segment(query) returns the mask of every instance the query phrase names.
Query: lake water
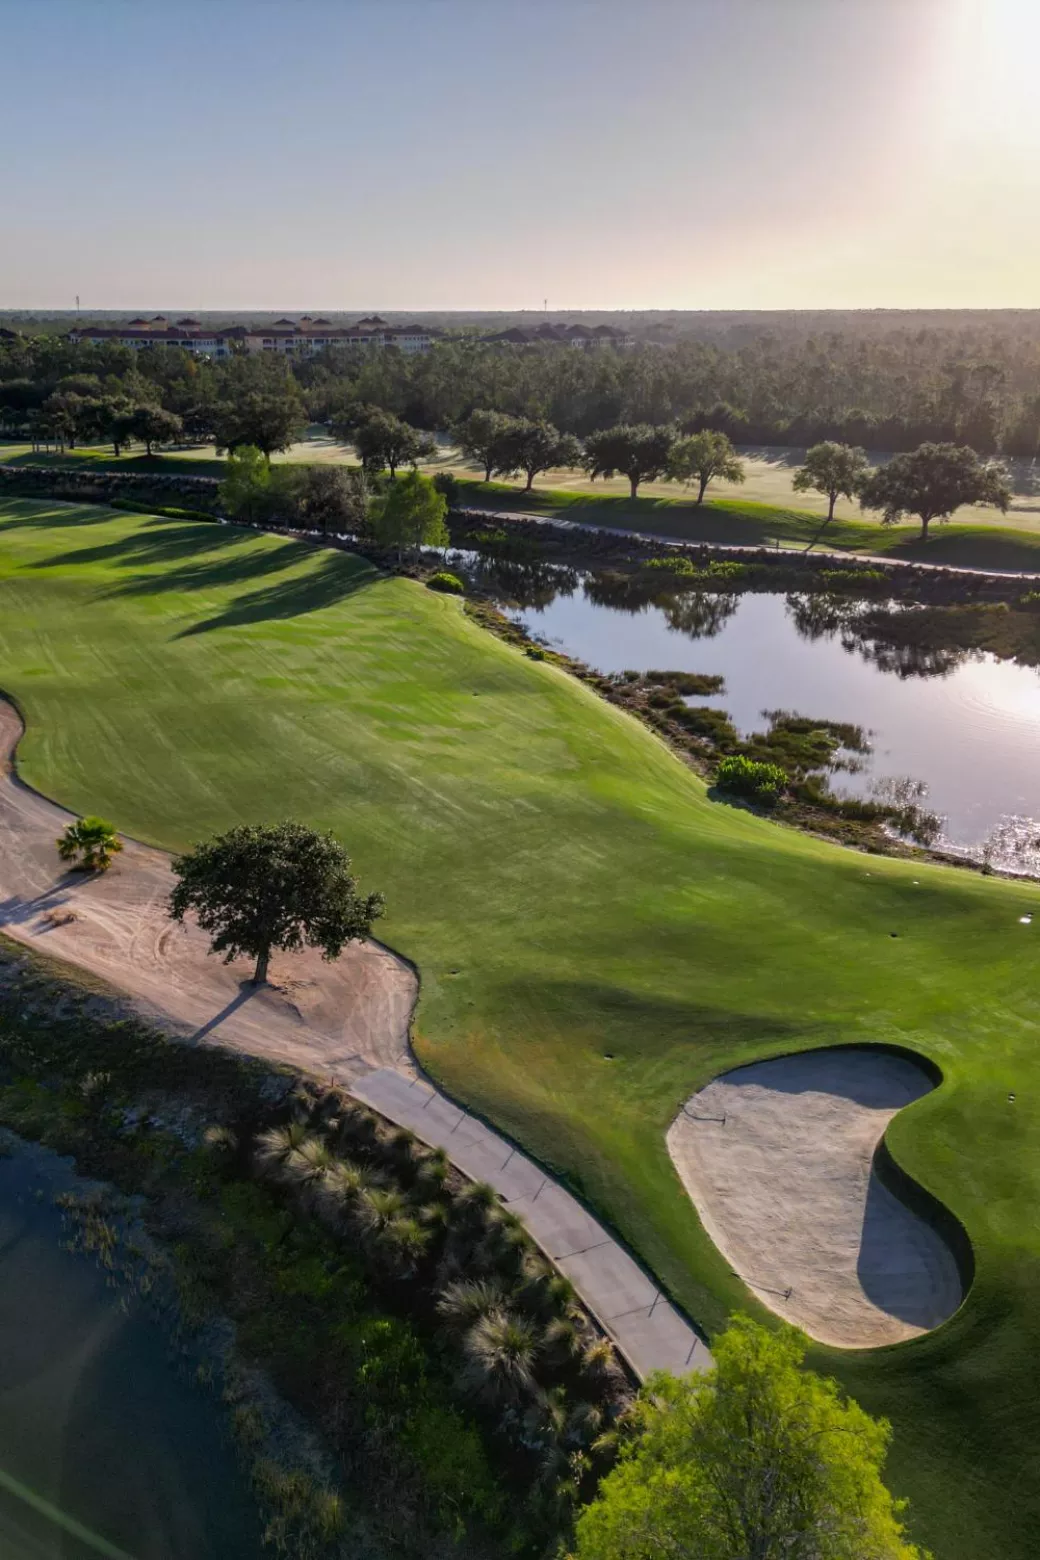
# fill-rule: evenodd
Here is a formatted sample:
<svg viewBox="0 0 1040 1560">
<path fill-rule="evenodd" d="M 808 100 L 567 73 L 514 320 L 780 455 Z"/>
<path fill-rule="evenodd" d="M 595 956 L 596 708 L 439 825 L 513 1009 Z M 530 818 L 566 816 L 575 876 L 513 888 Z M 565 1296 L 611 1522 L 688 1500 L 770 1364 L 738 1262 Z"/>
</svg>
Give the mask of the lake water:
<svg viewBox="0 0 1040 1560">
<path fill-rule="evenodd" d="M 131 1556 L 136 1560 L 257 1560 L 262 1553 L 257 1513 L 224 1432 L 220 1403 L 189 1383 L 168 1360 L 166 1340 L 158 1325 L 131 1307 L 89 1256 L 67 1251 L 61 1217 L 52 1200 L 57 1185 L 74 1183 L 55 1157 L 30 1148 L 0 1160 L 0 1554 L 7 1560 L 92 1560 L 96 1556 Z"/>
<path fill-rule="evenodd" d="M 512 614 L 536 635 L 605 672 L 658 669 L 719 673 L 725 677 L 725 694 L 701 701 L 726 709 L 743 735 L 765 727 L 764 710 L 787 709 L 809 716 L 856 723 L 869 730 L 872 752 L 863 773 L 836 776 L 833 787 L 864 796 L 881 779 L 909 777 L 927 783 L 925 806 L 945 817 L 944 843 L 975 852 L 996 833 L 1001 836 L 992 853 L 993 863 L 1040 869 L 1040 759 L 1040 672 L 981 654 L 945 668 L 854 644 L 837 629 L 808 638 L 783 595 L 706 596 L 688 593 L 632 611 L 595 603 L 587 593 L 588 587 Z"/>
</svg>

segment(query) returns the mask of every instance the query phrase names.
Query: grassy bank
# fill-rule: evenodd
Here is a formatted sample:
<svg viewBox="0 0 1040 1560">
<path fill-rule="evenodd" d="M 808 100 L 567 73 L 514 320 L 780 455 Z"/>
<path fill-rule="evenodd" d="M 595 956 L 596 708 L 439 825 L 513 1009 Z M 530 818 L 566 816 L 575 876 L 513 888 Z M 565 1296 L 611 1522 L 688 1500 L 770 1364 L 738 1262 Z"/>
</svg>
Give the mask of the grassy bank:
<svg viewBox="0 0 1040 1560">
<path fill-rule="evenodd" d="M 619 495 L 600 496 L 566 491 L 536 490 L 526 493 L 507 483 L 460 482 L 459 503 L 504 512 L 527 513 L 656 534 L 673 540 L 721 545 L 764 546 L 797 546 L 818 539 L 819 549 L 884 555 L 895 560 L 910 560 L 969 568 L 1040 572 L 1040 532 L 990 525 L 953 523 L 934 527 L 928 542 L 921 542 L 919 525 L 890 527 L 869 521 L 834 520 L 821 534 L 821 517 L 804 511 L 736 500 L 707 500 L 700 507 L 683 498 L 636 498 Z"/>
<path fill-rule="evenodd" d="M 562 673 L 485 634 L 453 601 L 339 555 L 280 538 L 78 507 L 11 501 L 0 512 L 0 686 L 18 696 L 29 721 L 20 761 L 25 778 L 78 811 L 103 811 L 134 835 L 175 848 L 234 822 L 294 814 L 342 835 L 366 884 L 387 893 L 386 941 L 419 964 L 423 985 L 415 1035 L 421 1060 L 450 1088 L 571 1179 L 619 1228 L 702 1324 L 716 1328 L 733 1306 L 755 1304 L 701 1231 L 666 1154 L 664 1132 L 681 1100 L 720 1070 L 771 1053 L 853 1040 L 898 1043 L 926 1053 L 944 1069 L 946 1085 L 898 1117 L 890 1135 L 896 1157 L 964 1221 L 975 1245 L 979 1277 L 963 1311 L 929 1339 L 863 1356 L 816 1354 L 875 1411 L 890 1412 L 897 1425 L 891 1482 L 913 1497 L 922 1535 L 947 1560 L 997 1553 L 1026 1560 L 1040 1525 L 1040 1484 L 1035 1469 L 1040 1241 L 1033 1213 L 1040 1191 L 1035 1016 L 1040 979 L 1021 915 L 1040 910 L 1036 888 L 844 851 L 709 800 L 704 786 L 647 731 Z"/>
</svg>

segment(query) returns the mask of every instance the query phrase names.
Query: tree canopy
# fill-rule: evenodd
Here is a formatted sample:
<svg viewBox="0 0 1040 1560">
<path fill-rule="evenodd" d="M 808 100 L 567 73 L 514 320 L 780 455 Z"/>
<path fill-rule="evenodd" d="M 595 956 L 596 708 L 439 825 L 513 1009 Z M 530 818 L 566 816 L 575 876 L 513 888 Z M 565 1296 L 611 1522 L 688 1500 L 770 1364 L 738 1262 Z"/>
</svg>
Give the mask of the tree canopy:
<svg viewBox="0 0 1040 1560">
<path fill-rule="evenodd" d="M 894 1500 L 880 1478 L 891 1428 L 842 1396 L 836 1384 L 801 1367 L 808 1341 L 791 1327 L 771 1331 L 741 1316 L 713 1344 L 715 1369 L 679 1379 L 662 1373 L 650 1378 L 636 1407 L 618 1465 L 602 1482 L 599 1495 L 577 1518 L 575 1560 L 842 1560 L 928 1560 L 905 1534 L 902 1503 Z"/>
<path fill-rule="evenodd" d="M 448 502 L 432 480 L 413 470 L 390 486 L 387 492 L 372 505 L 369 521 L 372 532 L 380 546 L 397 551 L 398 559 L 406 551 L 413 551 L 422 546 L 445 548 L 448 544 L 449 537 L 445 520 Z"/>
<path fill-rule="evenodd" d="M 795 471 L 792 481 L 793 490 L 801 492 L 816 491 L 828 498 L 827 522 L 832 521 L 837 498 L 841 496 L 851 500 L 857 496 L 870 469 L 865 450 L 831 441 L 823 441 L 807 449 L 804 464 Z"/>
<path fill-rule="evenodd" d="M 172 867 L 178 880 L 169 899 L 170 916 L 179 921 L 193 911 L 202 929 L 211 935 L 211 950 L 225 954 L 225 964 L 242 955 L 256 959 L 254 982 L 265 982 L 272 950 L 297 950 L 305 946 L 319 947 L 327 961 L 337 958 L 347 943 L 367 937 L 384 904 L 381 894 L 360 895 L 347 853 L 331 832 L 323 834 L 290 819 L 275 825 L 241 825 L 173 860 Z"/>
<path fill-rule="evenodd" d="M 554 467 L 577 466 L 582 458 L 581 444 L 574 436 L 563 434 L 546 421 L 521 418 L 507 418 L 495 468 L 500 474 L 511 475 L 521 472 L 526 476 L 525 490 L 531 490 L 535 476 L 540 472 Z"/>
<path fill-rule="evenodd" d="M 727 434 L 709 429 L 704 429 L 676 442 L 669 453 L 667 471 L 668 479 L 698 486 L 697 504 L 702 503 L 707 486 L 714 478 L 741 484 L 745 479 L 744 463 L 738 456 Z"/>
<path fill-rule="evenodd" d="M 395 480 L 398 466 L 406 463 L 417 464 L 419 460 L 434 454 L 436 446 L 432 437 L 390 413 L 374 412 L 361 421 L 354 434 L 354 443 L 363 467 L 367 471 L 389 470 L 391 481 Z"/>
<path fill-rule="evenodd" d="M 494 472 L 501 469 L 503 463 L 508 457 L 508 443 L 513 419 L 497 411 L 475 410 L 453 428 L 455 441 L 465 458 L 478 464 L 483 468 L 485 481 L 489 481 Z"/>
<path fill-rule="evenodd" d="M 993 505 L 1005 513 L 1010 503 L 1011 491 L 1007 473 L 998 463 L 982 461 L 972 448 L 948 443 L 925 443 L 912 451 L 894 456 L 890 461 L 874 470 L 861 486 L 860 500 L 863 507 L 882 511 L 882 523 L 895 524 L 906 514 L 917 516 L 922 521 L 922 539 L 926 539 L 931 521 L 946 522 L 958 507 L 973 504 Z"/>
<path fill-rule="evenodd" d="M 619 472 L 629 479 L 632 499 L 637 496 L 640 483 L 645 480 L 654 480 L 665 473 L 675 436 L 670 429 L 642 424 L 638 425 L 620 425 L 591 435 L 585 442 L 585 468 L 591 477 L 612 477 Z"/>
</svg>

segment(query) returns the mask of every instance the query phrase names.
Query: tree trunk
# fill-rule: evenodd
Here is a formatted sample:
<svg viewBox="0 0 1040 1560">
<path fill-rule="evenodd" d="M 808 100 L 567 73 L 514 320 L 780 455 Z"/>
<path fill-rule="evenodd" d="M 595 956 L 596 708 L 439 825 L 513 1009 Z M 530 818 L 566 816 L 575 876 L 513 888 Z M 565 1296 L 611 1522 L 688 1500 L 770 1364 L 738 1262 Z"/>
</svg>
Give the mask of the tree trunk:
<svg viewBox="0 0 1040 1560">
<path fill-rule="evenodd" d="M 119 458 L 121 453 L 121 447 L 119 441 L 113 439 L 113 449 L 115 458 Z"/>
<path fill-rule="evenodd" d="M 253 980 L 253 985 L 260 985 L 266 983 L 268 970 L 270 952 L 269 948 L 262 950 L 258 955 Z"/>
<path fill-rule="evenodd" d="M 533 484 L 534 471 L 527 471 L 527 480 L 525 486 L 525 491 L 530 491 Z"/>
<path fill-rule="evenodd" d="M 146 441 L 146 451 L 148 458 L 152 458 L 152 445 L 151 441 Z"/>
<path fill-rule="evenodd" d="M 833 519 L 836 500 L 837 495 L 835 491 L 831 491 L 829 495 L 829 506 L 827 519 L 829 523 Z"/>
<path fill-rule="evenodd" d="M 700 477 L 699 488 L 697 502 L 698 506 L 702 504 L 708 483 L 708 477 Z"/>
<path fill-rule="evenodd" d="M 484 481 L 486 482 L 490 481 L 494 461 L 490 460 L 485 463 L 485 468 Z"/>
<path fill-rule="evenodd" d="M 922 524 L 921 541 L 927 541 L 928 537 L 928 528 L 930 523 L 931 515 L 926 516 L 922 516 Z"/>
<path fill-rule="evenodd" d="M 630 476 L 630 495 L 632 500 L 636 500 L 637 496 L 639 483 L 639 478 L 635 476 Z"/>
<path fill-rule="evenodd" d="M 396 480 L 396 473 L 397 461 L 388 461 L 389 472 L 390 474 L 390 479 L 392 482 Z"/>
</svg>

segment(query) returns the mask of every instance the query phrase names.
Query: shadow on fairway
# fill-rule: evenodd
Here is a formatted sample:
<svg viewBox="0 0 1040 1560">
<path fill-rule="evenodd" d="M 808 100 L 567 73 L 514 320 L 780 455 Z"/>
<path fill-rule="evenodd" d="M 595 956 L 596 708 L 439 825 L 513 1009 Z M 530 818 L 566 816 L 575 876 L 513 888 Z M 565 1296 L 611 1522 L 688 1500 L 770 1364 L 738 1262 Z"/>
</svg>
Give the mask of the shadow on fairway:
<svg viewBox="0 0 1040 1560">
<path fill-rule="evenodd" d="M 756 1054 L 754 1060 L 771 1048 L 782 1045 L 793 1050 L 835 1043 L 832 1026 L 800 1021 L 787 1023 L 771 1015 L 708 1007 L 602 981 L 538 981 L 542 991 L 550 991 L 552 1005 L 560 1011 L 573 1014 L 575 1027 L 603 1038 L 610 1046 L 619 1025 L 630 1036 L 642 1030 L 671 1037 L 677 1043 L 701 1048 L 706 1044 L 732 1058 L 740 1047 Z M 516 1000 L 519 1005 L 527 988 L 526 982 L 516 988 Z M 628 1054 L 640 1054 L 637 1046 Z M 738 1059 L 729 1065 L 740 1067 Z M 618 1051 L 619 1059 L 627 1053 Z"/>
<path fill-rule="evenodd" d="M 66 501 L 44 500 L 54 505 L 53 509 L 41 510 L 38 506 L 41 500 L 20 495 L 10 495 L 10 501 L 34 506 L 29 513 L 10 516 L 4 515 L 0 520 L 0 534 L 20 529 L 47 530 L 66 529 L 73 532 L 81 527 L 109 522 L 114 518 L 114 512 L 110 507 L 79 501 Z"/>
<path fill-rule="evenodd" d="M 145 522 L 132 531 L 105 543 L 55 554 L 33 562 L 32 567 L 40 570 L 97 564 L 140 565 L 162 564 L 217 551 L 227 552 L 236 547 L 246 549 L 251 557 L 259 556 L 255 534 L 209 523 L 184 523 L 158 519 Z M 301 544 L 289 542 L 282 548 L 299 549 Z"/>
<path fill-rule="evenodd" d="M 172 567 L 145 574 L 136 574 L 103 593 L 102 600 L 159 595 L 172 592 L 227 588 L 283 572 L 301 561 L 304 555 L 299 544 L 290 542 L 276 548 L 260 550 L 248 549 L 234 554 L 185 563 L 182 567 Z"/>
<path fill-rule="evenodd" d="M 244 594 L 231 603 L 225 611 L 181 631 L 175 638 L 191 637 L 221 628 L 242 626 L 272 620 L 293 618 L 335 605 L 356 592 L 374 583 L 381 577 L 377 571 L 345 555 L 332 553 L 319 568 Z"/>
</svg>

